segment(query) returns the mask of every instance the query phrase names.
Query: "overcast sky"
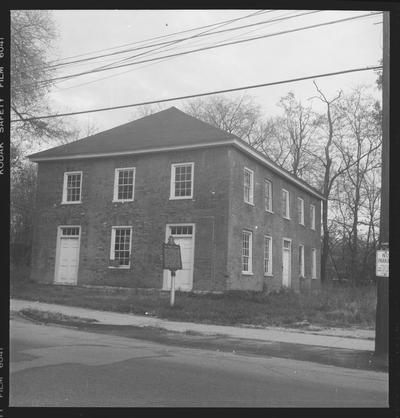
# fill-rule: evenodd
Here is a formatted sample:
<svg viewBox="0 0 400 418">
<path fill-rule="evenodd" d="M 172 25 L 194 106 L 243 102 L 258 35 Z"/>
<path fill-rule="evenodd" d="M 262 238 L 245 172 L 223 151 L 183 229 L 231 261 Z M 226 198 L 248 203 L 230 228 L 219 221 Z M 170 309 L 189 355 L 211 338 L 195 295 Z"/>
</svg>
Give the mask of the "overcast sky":
<svg viewBox="0 0 400 418">
<path fill-rule="evenodd" d="M 378 65 L 382 52 L 382 23 L 382 15 L 375 15 L 370 17 L 237 44 L 166 59 L 78 77 L 58 83 L 50 95 L 58 111 L 77 111 L 100 107 L 113 106 L 269 82 L 361 67 Z M 269 34 L 368 13 L 368 11 L 326 11 L 269 23 L 270 20 L 307 12 L 307 10 L 282 10 L 266 11 L 244 19 L 258 10 L 58 10 L 53 12 L 59 35 L 55 49 L 58 59 L 90 53 L 70 60 L 118 51 L 115 47 L 237 18 L 243 19 L 217 28 L 206 28 L 151 42 L 157 42 L 191 36 L 207 30 L 220 30 L 265 21 L 264 24 L 211 36 L 204 36 L 167 46 L 155 53 L 141 56 L 142 60 L 225 42 Z M 246 91 L 261 105 L 266 116 L 275 115 L 280 110 L 276 105 L 280 98 L 291 90 L 303 101 L 316 94 L 311 80 Z M 376 75 L 374 70 L 316 80 L 329 97 L 339 89 L 347 91 L 358 84 L 372 85 L 371 91 L 377 98 L 381 96 L 375 87 Z M 132 120 L 133 108 L 79 116 L 76 120 L 85 125 L 89 122 L 104 130 Z M 149 50 L 137 50 L 129 54 L 109 56 L 97 61 L 89 61 L 59 70 L 58 76 L 89 70 Z M 167 104 L 182 108 L 182 103 L 178 101 Z M 242 93 L 228 93 L 227 97 L 234 97 Z M 313 100 L 313 104 L 318 111 L 318 103 Z M 137 43 L 129 48 L 141 46 Z"/>
</svg>

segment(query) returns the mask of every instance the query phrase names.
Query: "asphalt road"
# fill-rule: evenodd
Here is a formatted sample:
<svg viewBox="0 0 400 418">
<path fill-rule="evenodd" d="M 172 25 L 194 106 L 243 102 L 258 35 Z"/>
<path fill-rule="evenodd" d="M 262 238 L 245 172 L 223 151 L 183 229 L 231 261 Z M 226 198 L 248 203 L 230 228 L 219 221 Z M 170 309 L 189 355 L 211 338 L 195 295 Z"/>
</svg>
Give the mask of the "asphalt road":
<svg viewBox="0 0 400 418">
<path fill-rule="evenodd" d="M 104 407 L 183 406 L 268 407 L 387 407 L 388 378 L 387 373 L 350 369 L 282 358 L 238 355 L 238 354 L 165 345 L 141 340 L 86 332 L 54 326 L 36 324 L 17 317 L 11 320 L 10 367 L 10 406 Z"/>
</svg>

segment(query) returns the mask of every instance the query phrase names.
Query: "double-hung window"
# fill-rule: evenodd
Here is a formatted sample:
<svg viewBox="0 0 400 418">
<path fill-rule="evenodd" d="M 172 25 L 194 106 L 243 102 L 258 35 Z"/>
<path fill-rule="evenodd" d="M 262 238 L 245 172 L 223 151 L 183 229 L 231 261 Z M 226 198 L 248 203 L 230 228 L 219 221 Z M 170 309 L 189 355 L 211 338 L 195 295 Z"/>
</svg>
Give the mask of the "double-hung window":
<svg viewBox="0 0 400 418">
<path fill-rule="evenodd" d="M 311 277 L 312 279 L 316 279 L 317 278 L 316 263 L 316 249 L 314 248 L 312 248 L 311 253 Z"/>
<path fill-rule="evenodd" d="M 304 201 L 302 198 L 298 197 L 298 202 L 297 200 L 298 206 L 298 218 L 299 224 L 304 225 Z"/>
<path fill-rule="evenodd" d="M 300 244 L 302 245 L 299 245 L 299 273 L 300 277 L 305 277 L 304 259 L 304 245 Z"/>
<path fill-rule="evenodd" d="M 82 176 L 82 171 L 77 171 L 75 172 L 65 172 L 64 175 L 63 192 L 62 203 L 68 203 L 72 204 L 77 203 L 81 203 Z"/>
<path fill-rule="evenodd" d="M 245 202 L 252 205 L 254 204 L 254 173 L 251 169 L 245 168 L 244 169 L 244 202 Z"/>
<path fill-rule="evenodd" d="M 128 226 L 113 226 L 112 229 L 111 240 L 110 263 L 110 267 L 125 268 L 130 268 L 131 251 L 132 231 L 132 227 Z"/>
<path fill-rule="evenodd" d="M 282 216 L 287 219 L 290 219 L 290 209 L 289 211 L 290 204 L 289 197 L 289 193 L 287 190 L 283 189 L 282 190 Z"/>
<path fill-rule="evenodd" d="M 194 166 L 194 162 L 188 163 L 171 164 L 171 169 L 170 199 L 189 199 L 193 198 L 193 186 Z"/>
<path fill-rule="evenodd" d="M 264 236 L 264 275 L 272 275 L 272 238 L 269 236 Z"/>
<path fill-rule="evenodd" d="M 136 171 L 134 167 L 128 168 L 119 168 L 115 169 L 113 201 L 118 202 L 133 201 L 134 199 L 135 172 Z"/>
<path fill-rule="evenodd" d="M 252 232 L 244 230 L 243 232 L 242 230 L 242 273 L 245 274 L 252 274 Z"/>
<path fill-rule="evenodd" d="M 270 180 L 265 179 L 264 188 L 265 186 L 265 210 L 271 212 L 272 212 L 272 184 Z"/>
<path fill-rule="evenodd" d="M 311 229 L 315 230 L 315 207 L 314 205 L 310 205 L 310 225 Z"/>
</svg>

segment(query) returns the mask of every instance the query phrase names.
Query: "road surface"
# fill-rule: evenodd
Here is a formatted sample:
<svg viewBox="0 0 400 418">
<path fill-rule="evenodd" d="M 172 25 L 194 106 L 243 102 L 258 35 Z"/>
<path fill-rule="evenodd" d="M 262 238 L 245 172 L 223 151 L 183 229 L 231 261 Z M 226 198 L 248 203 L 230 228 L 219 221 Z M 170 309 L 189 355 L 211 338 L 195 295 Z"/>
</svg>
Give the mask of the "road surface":
<svg viewBox="0 0 400 418">
<path fill-rule="evenodd" d="M 388 407 L 388 377 L 386 373 L 349 369 L 281 358 L 238 355 L 233 353 L 169 346 L 147 341 L 86 332 L 61 327 L 37 324 L 15 316 L 11 321 L 10 364 L 10 406 L 100 407 L 191 406 L 210 407 L 214 406 L 231 407 Z"/>
</svg>

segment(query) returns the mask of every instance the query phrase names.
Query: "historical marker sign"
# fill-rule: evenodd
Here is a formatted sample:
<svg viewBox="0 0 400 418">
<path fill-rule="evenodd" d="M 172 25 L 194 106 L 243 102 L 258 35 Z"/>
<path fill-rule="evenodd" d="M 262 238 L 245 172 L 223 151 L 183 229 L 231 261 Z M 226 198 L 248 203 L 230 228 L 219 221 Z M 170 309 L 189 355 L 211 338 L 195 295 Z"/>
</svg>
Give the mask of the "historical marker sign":
<svg viewBox="0 0 400 418">
<path fill-rule="evenodd" d="M 164 243 L 163 246 L 163 269 L 168 269 L 172 271 L 174 271 L 182 269 L 182 265 L 180 247 L 179 245 L 175 244 Z"/>
<path fill-rule="evenodd" d="M 376 276 L 381 277 L 389 277 L 389 250 L 377 250 L 376 255 Z"/>
</svg>

